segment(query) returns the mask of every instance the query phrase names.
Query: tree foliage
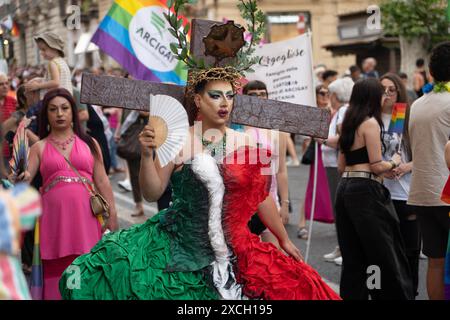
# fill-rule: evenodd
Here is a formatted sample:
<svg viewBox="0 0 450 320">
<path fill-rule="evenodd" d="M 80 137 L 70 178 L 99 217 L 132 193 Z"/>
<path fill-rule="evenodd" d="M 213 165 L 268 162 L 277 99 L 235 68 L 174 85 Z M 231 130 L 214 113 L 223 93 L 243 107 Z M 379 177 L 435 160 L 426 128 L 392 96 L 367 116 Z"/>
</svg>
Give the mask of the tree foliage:
<svg viewBox="0 0 450 320">
<path fill-rule="evenodd" d="M 386 33 L 395 36 L 401 36 L 411 41 L 418 38 L 425 37 L 428 41 L 430 49 L 436 43 L 445 40 L 449 38 L 448 29 L 450 25 L 447 19 L 446 9 L 447 5 L 447 0 L 384 0 L 381 5 L 382 19 L 383 27 Z"/>
<path fill-rule="evenodd" d="M 247 1 L 240 0 L 237 6 L 240 12 L 242 17 L 246 22 L 247 26 L 247 30 L 251 35 L 251 39 L 240 52 L 238 52 L 236 59 L 236 69 L 248 72 L 255 72 L 251 67 L 259 62 L 259 57 L 253 55 L 255 51 L 255 47 L 261 40 L 263 38 L 266 31 L 266 17 L 262 11 L 258 9 L 256 0 L 251 0 Z"/>
</svg>

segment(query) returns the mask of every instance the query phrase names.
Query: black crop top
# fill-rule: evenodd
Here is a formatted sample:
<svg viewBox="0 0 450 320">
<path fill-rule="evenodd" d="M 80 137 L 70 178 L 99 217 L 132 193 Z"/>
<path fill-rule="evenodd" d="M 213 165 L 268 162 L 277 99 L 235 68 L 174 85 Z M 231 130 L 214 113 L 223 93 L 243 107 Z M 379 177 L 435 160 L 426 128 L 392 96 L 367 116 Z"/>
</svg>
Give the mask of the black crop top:
<svg viewBox="0 0 450 320">
<path fill-rule="evenodd" d="M 369 160 L 368 152 L 366 146 L 363 147 L 346 153 L 345 152 L 346 165 L 350 165 L 348 166 L 359 164 L 370 163 Z"/>
</svg>

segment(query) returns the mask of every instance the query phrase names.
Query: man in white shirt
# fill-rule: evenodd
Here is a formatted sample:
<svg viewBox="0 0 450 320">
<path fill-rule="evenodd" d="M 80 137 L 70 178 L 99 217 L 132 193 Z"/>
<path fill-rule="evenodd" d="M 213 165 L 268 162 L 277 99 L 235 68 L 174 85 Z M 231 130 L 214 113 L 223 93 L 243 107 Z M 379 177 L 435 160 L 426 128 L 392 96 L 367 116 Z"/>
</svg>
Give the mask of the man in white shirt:
<svg viewBox="0 0 450 320">
<path fill-rule="evenodd" d="M 449 173 L 445 160 L 445 146 L 450 136 L 450 93 L 445 89 L 440 92 L 430 92 L 415 101 L 411 108 L 409 128 L 413 162 L 412 177 L 408 204 L 413 206 L 417 214 L 423 239 L 423 252 L 428 258 L 427 289 L 429 298 L 435 300 L 444 300 L 444 274 L 445 260 L 449 230 L 449 214 L 450 206 L 441 201 L 441 194 Z M 441 84 L 450 83 L 450 42 L 445 42 L 434 48 L 430 58 L 429 68 L 435 82 L 435 88 L 437 83 Z"/>
</svg>

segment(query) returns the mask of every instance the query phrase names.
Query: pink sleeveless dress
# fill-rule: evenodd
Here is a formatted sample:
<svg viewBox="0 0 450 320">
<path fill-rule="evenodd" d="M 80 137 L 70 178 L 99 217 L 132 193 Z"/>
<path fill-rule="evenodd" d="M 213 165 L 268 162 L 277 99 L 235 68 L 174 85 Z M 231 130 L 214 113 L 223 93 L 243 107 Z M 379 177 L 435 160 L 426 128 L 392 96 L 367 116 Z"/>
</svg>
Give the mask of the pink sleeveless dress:
<svg viewBox="0 0 450 320">
<path fill-rule="evenodd" d="M 41 161 L 40 170 L 43 180 L 43 185 L 41 189 L 43 211 L 40 221 L 40 246 L 44 277 L 44 299 L 60 299 L 58 282 L 63 270 L 78 256 L 89 252 L 92 248 L 101 238 L 101 227 L 97 220 L 92 214 L 89 200 L 90 196 L 84 185 L 79 181 L 67 182 L 71 178 L 78 178 L 77 174 L 72 170 L 62 155 L 50 142 L 46 142 L 44 148 Z M 82 176 L 92 182 L 94 159 L 89 148 L 86 143 L 76 136 L 70 155 L 69 160 Z M 63 180 L 57 180 L 62 176 Z"/>
<path fill-rule="evenodd" d="M 323 164 L 322 153 L 319 148 L 318 155 L 317 187 L 316 197 L 316 201 L 314 209 L 314 220 L 327 223 L 334 223 L 334 218 L 332 206 L 332 201 L 335 201 L 331 198 L 328 185 L 328 181 L 325 168 Z M 314 182 L 314 162 L 312 162 L 310 166 L 310 170 L 308 182 L 305 197 L 304 207 L 306 219 L 310 220 L 312 203 Z"/>
</svg>

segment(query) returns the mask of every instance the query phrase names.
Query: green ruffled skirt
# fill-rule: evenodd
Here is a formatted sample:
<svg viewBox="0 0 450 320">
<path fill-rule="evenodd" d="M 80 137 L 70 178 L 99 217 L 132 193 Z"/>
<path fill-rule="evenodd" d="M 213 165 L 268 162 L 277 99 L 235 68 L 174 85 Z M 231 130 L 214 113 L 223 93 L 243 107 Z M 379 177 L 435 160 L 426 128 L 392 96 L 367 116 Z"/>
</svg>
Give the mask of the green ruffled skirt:
<svg viewBox="0 0 450 320">
<path fill-rule="evenodd" d="M 63 274 L 59 284 L 61 294 L 63 298 L 75 300 L 84 299 L 117 299 L 121 300 L 138 299 L 148 300 L 153 299 L 190 299 L 197 300 L 218 299 L 219 297 L 212 283 L 207 267 L 194 271 L 169 271 L 167 266 L 171 259 L 171 238 L 160 222 L 161 216 L 167 212 L 163 211 L 158 214 L 143 224 L 135 225 L 128 229 L 105 235 L 99 243 L 88 253 L 77 258 Z"/>
</svg>

